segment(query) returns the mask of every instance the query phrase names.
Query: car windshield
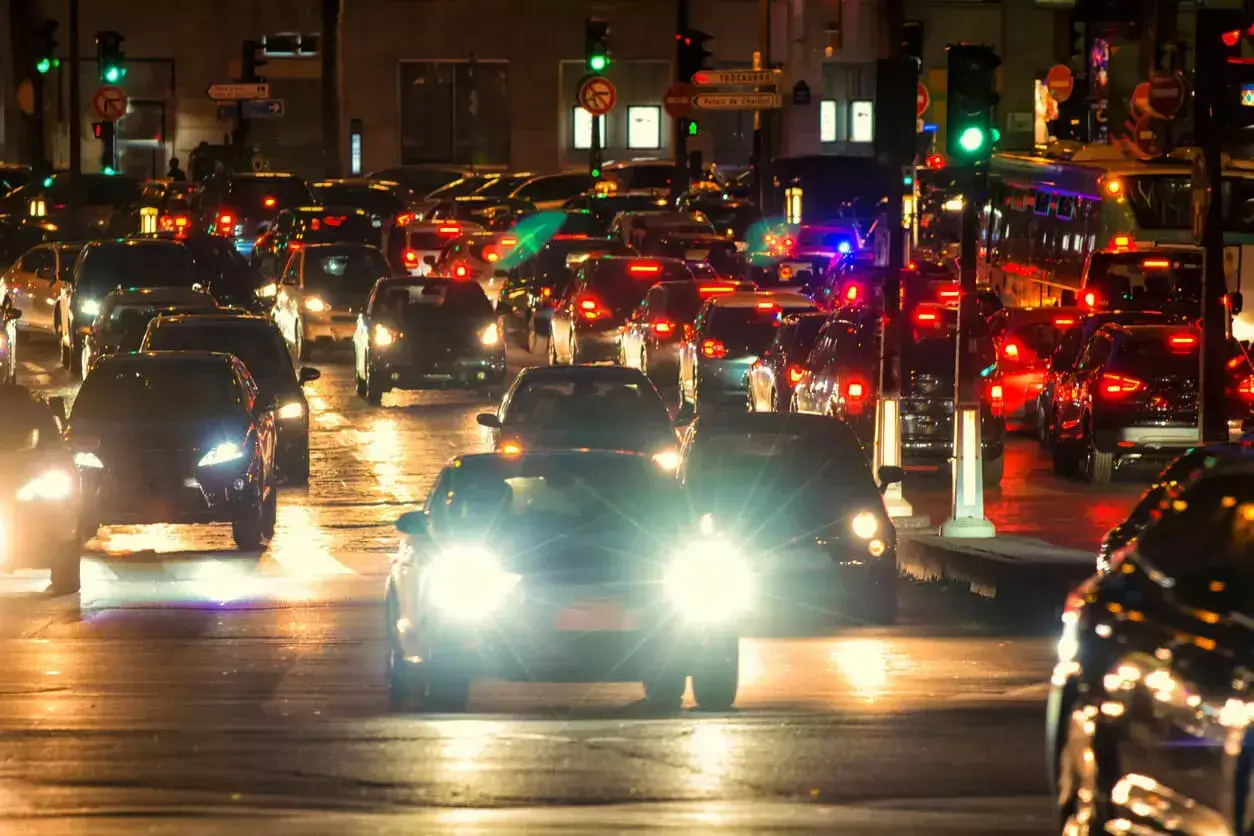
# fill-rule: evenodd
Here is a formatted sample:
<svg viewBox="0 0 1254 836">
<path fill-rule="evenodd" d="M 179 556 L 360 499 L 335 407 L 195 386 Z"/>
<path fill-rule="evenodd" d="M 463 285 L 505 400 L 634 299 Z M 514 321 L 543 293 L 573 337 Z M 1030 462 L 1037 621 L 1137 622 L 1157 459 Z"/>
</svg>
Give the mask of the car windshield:
<svg viewBox="0 0 1254 836">
<path fill-rule="evenodd" d="M 488 182 L 489 177 L 480 175 L 474 175 L 456 179 L 449 183 L 427 194 L 427 200 L 440 200 L 466 196 L 471 194 Z"/>
<path fill-rule="evenodd" d="M 102 332 L 113 337 L 129 335 L 133 338 L 124 342 L 122 347 L 133 350 L 137 347 L 149 322 L 160 313 L 172 312 L 183 309 L 210 309 L 214 306 L 212 300 L 207 297 L 203 300 L 189 300 L 177 303 L 163 302 L 155 304 L 147 301 L 129 302 L 122 302 L 111 307 L 103 324 Z"/>
<path fill-rule="evenodd" d="M 505 175 L 485 184 L 473 193 L 485 197 L 504 198 L 508 196 L 524 183 L 531 179 L 532 175 Z"/>
<path fill-rule="evenodd" d="M 780 322 L 780 311 L 774 308 L 718 306 L 710 309 L 706 335 L 722 342 L 731 354 L 761 354 L 773 341 Z"/>
<path fill-rule="evenodd" d="M 1046 320 L 1014 325 L 1009 331 L 1008 338 L 1025 346 L 1039 357 L 1047 357 L 1061 344 L 1065 335 L 1070 327 L 1057 325 L 1051 318 Z"/>
<path fill-rule="evenodd" d="M 127 177 L 113 177 L 98 175 L 83 175 L 79 201 L 81 206 L 98 207 L 118 207 L 138 202 L 141 190 L 140 181 Z M 68 176 L 58 176 L 45 195 L 47 202 L 53 205 L 70 203 L 70 180 Z"/>
<path fill-rule="evenodd" d="M 615 259 L 597 263 L 588 283 L 588 290 L 613 311 L 620 313 L 639 304 L 654 283 L 660 281 L 673 281 L 692 278 L 683 263 L 672 261 L 621 260 Z"/>
<path fill-rule="evenodd" d="M 669 415 L 656 390 L 649 381 L 614 374 L 601 377 L 586 375 L 565 379 L 551 375 L 525 377 L 510 400 L 504 420 L 507 425 L 534 427 L 540 429 L 567 429 L 575 427 L 628 426 L 658 427 L 670 425 Z"/>
<path fill-rule="evenodd" d="M 230 370 L 224 363 L 186 362 L 164 360 L 150 363 L 105 363 L 94 368 L 82 385 L 73 407 L 72 421 L 144 423 L 198 421 L 237 414 L 242 408 L 240 394 Z"/>
<path fill-rule="evenodd" d="M 358 208 L 377 216 L 393 216 L 404 211 L 405 205 L 390 188 L 380 186 L 336 184 L 312 186 L 319 203 L 326 206 L 340 206 Z"/>
<path fill-rule="evenodd" d="M 172 242 L 145 242 L 143 243 L 109 244 L 87 248 L 80 256 L 75 276 L 78 293 L 103 295 L 107 290 L 120 286 L 141 288 L 164 287 L 189 287 L 197 282 L 198 277 L 192 257 L 183 245 Z"/>
<path fill-rule="evenodd" d="M 606 172 L 606 179 L 617 182 L 623 190 L 662 190 L 669 189 L 675 170 L 675 166 L 661 165 L 630 165 Z"/>
<path fill-rule="evenodd" d="M 325 213 L 297 217 L 296 237 L 307 243 L 358 243 L 378 247 L 382 241 L 382 231 L 369 216 L 354 212 L 345 214 Z"/>
<path fill-rule="evenodd" d="M 306 286 L 321 289 L 337 289 L 370 290 L 377 280 L 391 275 L 391 269 L 381 252 L 371 248 L 325 248 L 317 247 L 309 250 L 305 257 L 304 280 Z"/>
<path fill-rule="evenodd" d="M 535 274 L 541 284 L 554 283 L 564 286 L 570 275 L 570 266 L 577 261 L 601 255 L 633 255 L 634 251 L 629 246 L 618 240 L 606 239 L 578 239 L 572 240 L 551 242 L 544 246 L 535 257 Z"/>
<path fill-rule="evenodd" d="M 304 181 L 295 177 L 247 177 L 232 179 L 229 184 L 225 204 L 234 209 L 244 217 L 269 218 L 288 208 L 310 204 L 312 196 Z"/>
<path fill-rule="evenodd" d="M 1156 309 L 1164 305 L 1183 303 L 1194 307 L 1200 304 L 1202 288 L 1202 259 L 1200 255 L 1185 256 L 1150 253 L 1094 255 L 1084 287 L 1084 294 L 1095 293 L 1092 303 L 1109 308 L 1137 308 Z"/>
<path fill-rule="evenodd" d="M 430 280 L 399 284 L 390 284 L 378 294 L 374 311 L 379 316 L 418 327 L 431 328 L 454 322 L 463 323 L 468 319 L 479 320 L 492 319 L 493 309 L 482 288 L 477 283 Z"/>
<path fill-rule="evenodd" d="M 1124 370 L 1143 375 L 1183 377 L 1196 378 L 1199 372 L 1198 348 L 1200 341 L 1196 335 L 1163 332 L 1150 336 L 1119 340 L 1108 365 L 1112 370 Z M 1178 339 L 1181 343 L 1173 345 L 1172 339 Z"/>
<path fill-rule="evenodd" d="M 143 348 L 150 350 L 172 350 L 217 351 L 233 354 L 243 362 L 255 379 L 292 377 L 294 371 L 289 352 L 277 330 L 267 323 L 247 323 L 233 324 L 219 320 L 199 324 L 194 321 L 160 324 L 149 332 Z"/>
</svg>

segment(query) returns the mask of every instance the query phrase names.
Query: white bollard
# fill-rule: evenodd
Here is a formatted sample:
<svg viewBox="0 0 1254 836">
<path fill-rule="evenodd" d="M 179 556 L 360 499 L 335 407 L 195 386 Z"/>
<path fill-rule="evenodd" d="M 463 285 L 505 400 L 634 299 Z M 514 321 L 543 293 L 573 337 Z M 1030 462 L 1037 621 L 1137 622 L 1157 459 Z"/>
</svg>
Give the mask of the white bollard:
<svg viewBox="0 0 1254 836">
<path fill-rule="evenodd" d="M 900 398 L 895 396 L 880 397 L 877 402 L 876 428 L 873 455 L 874 470 L 877 479 L 881 466 L 901 466 Z M 888 486 L 884 494 L 884 503 L 890 518 L 904 518 L 913 516 L 913 506 L 903 497 L 902 483 L 898 482 Z"/>
<path fill-rule="evenodd" d="M 955 413 L 955 452 L 953 462 L 953 516 L 941 526 L 940 535 L 951 538 L 990 538 L 995 536 L 996 530 L 992 523 L 984 518 L 981 434 L 981 407 L 977 404 L 960 406 Z"/>
</svg>

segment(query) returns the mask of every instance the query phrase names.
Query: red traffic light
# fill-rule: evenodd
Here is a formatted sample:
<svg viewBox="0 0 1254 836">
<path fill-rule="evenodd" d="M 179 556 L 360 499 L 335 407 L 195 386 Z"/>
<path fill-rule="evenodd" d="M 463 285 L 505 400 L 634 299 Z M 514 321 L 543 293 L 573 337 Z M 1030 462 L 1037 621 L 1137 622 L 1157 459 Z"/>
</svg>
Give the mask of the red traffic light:
<svg viewBox="0 0 1254 836">
<path fill-rule="evenodd" d="M 946 163 L 944 157 L 939 154 L 928 155 L 925 161 L 925 164 L 928 169 L 935 170 L 943 169 Z"/>
<path fill-rule="evenodd" d="M 103 129 L 103 123 L 99 122 L 96 122 L 92 124 L 94 138 L 98 139 L 102 139 Z"/>
</svg>

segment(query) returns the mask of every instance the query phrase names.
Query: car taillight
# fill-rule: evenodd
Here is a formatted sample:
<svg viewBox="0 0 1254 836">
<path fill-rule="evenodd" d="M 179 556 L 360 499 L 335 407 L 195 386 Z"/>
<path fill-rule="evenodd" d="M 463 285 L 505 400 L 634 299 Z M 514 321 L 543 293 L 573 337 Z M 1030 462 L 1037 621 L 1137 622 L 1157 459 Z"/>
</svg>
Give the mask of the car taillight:
<svg viewBox="0 0 1254 836">
<path fill-rule="evenodd" d="M 725 345 L 721 340 L 713 339 L 704 339 L 700 346 L 701 355 L 707 358 L 716 359 L 720 359 L 726 357 L 727 353 L 727 349 Z"/>
<path fill-rule="evenodd" d="M 454 267 L 453 274 L 455 278 L 466 278 L 469 272 L 467 266 L 459 264 Z"/>
<path fill-rule="evenodd" d="M 758 310 L 773 310 L 778 307 L 775 302 L 764 301 L 762 302 L 758 302 L 756 306 Z"/>
<path fill-rule="evenodd" d="M 850 285 L 845 292 L 845 299 L 850 302 L 854 302 L 859 298 L 860 288 L 856 285 Z"/>
<path fill-rule="evenodd" d="M 263 197 L 262 202 L 263 207 L 267 209 L 273 209 L 277 207 L 277 199 L 271 196 Z"/>
<path fill-rule="evenodd" d="M 297 252 L 303 249 L 304 243 L 300 241 L 292 241 L 288 243 L 288 248 L 290 252 Z"/>
<path fill-rule="evenodd" d="M 220 235 L 229 235 L 233 230 L 235 222 L 234 216 L 229 213 L 220 213 L 217 218 L 216 223 L 217 230 Z"/>
<path fill-rule="evenodd" d="M 935 325 L 938 321 L 938 316 L 935 312 L 927 311 L 917 311 L 915 315 L 915 319 L 917 323 L 929 325 Z"/>
<path fill-rule="evenodd" d="M 1076 323 L 1076 319 L 1069 317 L 1058 317 L 1054 319 L 1054 326 L 1061 328 L 1074 326 Z"/>
<path fill-rule="evenodd" d="M 501 238 L 499 242 L 500 246 L 507 247 L 513 247 L 517 245 L 518 241 L 516 237 L 509 236 Z"/>
<path fill-rule="evenodd" d="M 461 230 L 459 226 L 454 225 L 438 226 L 437 233 L 442 236 L 454 236 L 459 234 Z"/>
<path fill-rule="evenodd" d="M 1238 385 L 1237 390 L 1239 395 L 1246 400 L 1254 400 L 1254 376 L 1246 376 Z"/>
<path fill-rule="evenodd" d="M 1169 349 L 1175 352 L 1188 352 L 1197 347 L 1198 341 L 1196 336 L 1188 334 L 1182 335 L 1174 335 L 1168 338 Z"/>
<path fill-rule="evenodd" d="M 661 270 L 661 265 L 656 263 L 633 263 L 628 266 L 628 271 L 630 275 L 637 276 L 643 275 L 654 276 L 660 274 Z"/>
<path fill-rule="evenodd" d="M 1132 236 L 1124 234 L 1116 234 L 1111 240 L 1111 248 L 1117 251 L 1124 250 L 1122 251 L 1136 250 Z"/>
<path fill-rule="evenodd" d="M 594 320 L 606 314 L 607 312 L 596 299 L 584 297 L 578 301 L 578 308 L 583 317 L 588 320 Z"/>
<path fill-rule="evenodd" d="M 845 410 L 847 414 L 854 415 L 861 415 L 866 404 L 867 391 L 867 387 L 862 381 L 851 381 L 846 384 L 845 391 Z"/>
<path fill-rule="evenodd" d="M 994 417 L 1002 417 L 1004 413 L 1004 391 L 1001 384 L 995 383 L 988 387 L 988 394 L 991 412 Z"/>
<path fill-rule="evenodd" d="M 1092 291 L 1089 291 L 1084 294 L 1083 301 L 1085 306 L 1091 309 L 1096 308 L 1098 300 L 1097 294 Z"/>
<path fill-rule="evenodd" d="M 788 367 L 787 371 L 787 375 L 789 383 L 794 386 L 798 385 L 804 377 L 804 369 L 799 365 L 793 364 Z"/>
<path fill-rule="evenodd" d="M 704 285 L 698 287 L 698 294 L 704 296 L 711 295 L 728 294 L 736 292 L 736 287 L 729 285 Z"/>
<path fill-rule="evenodd" d="M 485 261 L 491 264 L 493 264 L 500 260 L 500 254 L 493 248 L 485 248 L 483 255 Z"/>
<path fill-rule="evenodd" d="M 1004 344 L 1002 349 L 1003 357 L 1009 360 L 1017 361 L 1020 356 L 1020 350 L 1017 343 L 1008 341 Z"/>
<path fill-rule="evenodd" d="M 961 296 L 961 292 L 960 288 L 943 288 L 938 291 L 938 298 L 945 303 L 955 303 L 959 301 Z"/>
<path fill-rule="evenodd" d="M 674 331 L 674 327 L 673 323 L 666 321 L 657 321 L 652 324 L 652 328 L 655 334 L 661 336 L 671 335 Z"/>
<path fill-rule="evenodd" d="M 403 260 L 407 266 L 416 266 L 419 261 L 418 255 L 416 251 L 412 249 L 406 249 L 403 253 Z"/>
<path fill-rule="evenodd" d="M 1098 388 L 1101 394 L 1111 397 L 1119 397 L 1136 392 L 1144 387 L 1144 382 L 1131 377 L 1107 373 L 1102 375 L 1099 381 Z"/>
<path fill-rule="evenodd" d="M 400 213 L 395 218 L 394 224 L 398 226 L 406 226 L 414 220 L 414 214 L 410 213 Z"/>
</svg>

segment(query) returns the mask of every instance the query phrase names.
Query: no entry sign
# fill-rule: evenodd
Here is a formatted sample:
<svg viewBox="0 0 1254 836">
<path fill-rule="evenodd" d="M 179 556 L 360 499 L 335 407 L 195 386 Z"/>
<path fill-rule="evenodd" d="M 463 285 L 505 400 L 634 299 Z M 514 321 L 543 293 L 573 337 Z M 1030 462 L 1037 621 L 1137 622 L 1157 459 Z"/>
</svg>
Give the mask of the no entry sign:
<svg viewBox="0 0 1254 836">
<path fill-rule="evenodd" d="M 1046 75 L 1045 84 L 1050 96 L 1057 102 L 1064 102 L 1070 97 L 1074 89 L 1074 78 L 1070 68 L 1061 64 L 1052 67 Z"/>
<path fill-rule="evenodd" d="M 930 94 L 926 86 L 920 82 L 917 84 L 916 99 L 916 116 L 921 117 L 930 105 Z"/>
<path fill-rule="evenodd" d="M 695 92 L 694 87 L 681 83 L 674 83 L 667 89 L 664 99 L 664 108 L 667 114 L 674 118 L 681 118 L 687 116 L 692 108 L 692 99 Z"/>
<path fill-rule="evenodd" d="M 1149 105 L 1152 113 L 1162 118 L 1171 118 L 1179 111 L 1183 104 L 1186 96 L 1186 88 L 1182 79 L 1176 74 L 1168 74 L 1164 73 L 1151 76 L 1149 91 Z"/>
<path fill-rule="evenodd" d="M 613 107 L 616 101 L 616 90 L 613 84 L 605 78 L 598 76 L 594 76 L 584 80 L 579 89 L 577 97 L 578 104 L 593 115 L 602 115 L 608 113 Z"/>
</svg>

